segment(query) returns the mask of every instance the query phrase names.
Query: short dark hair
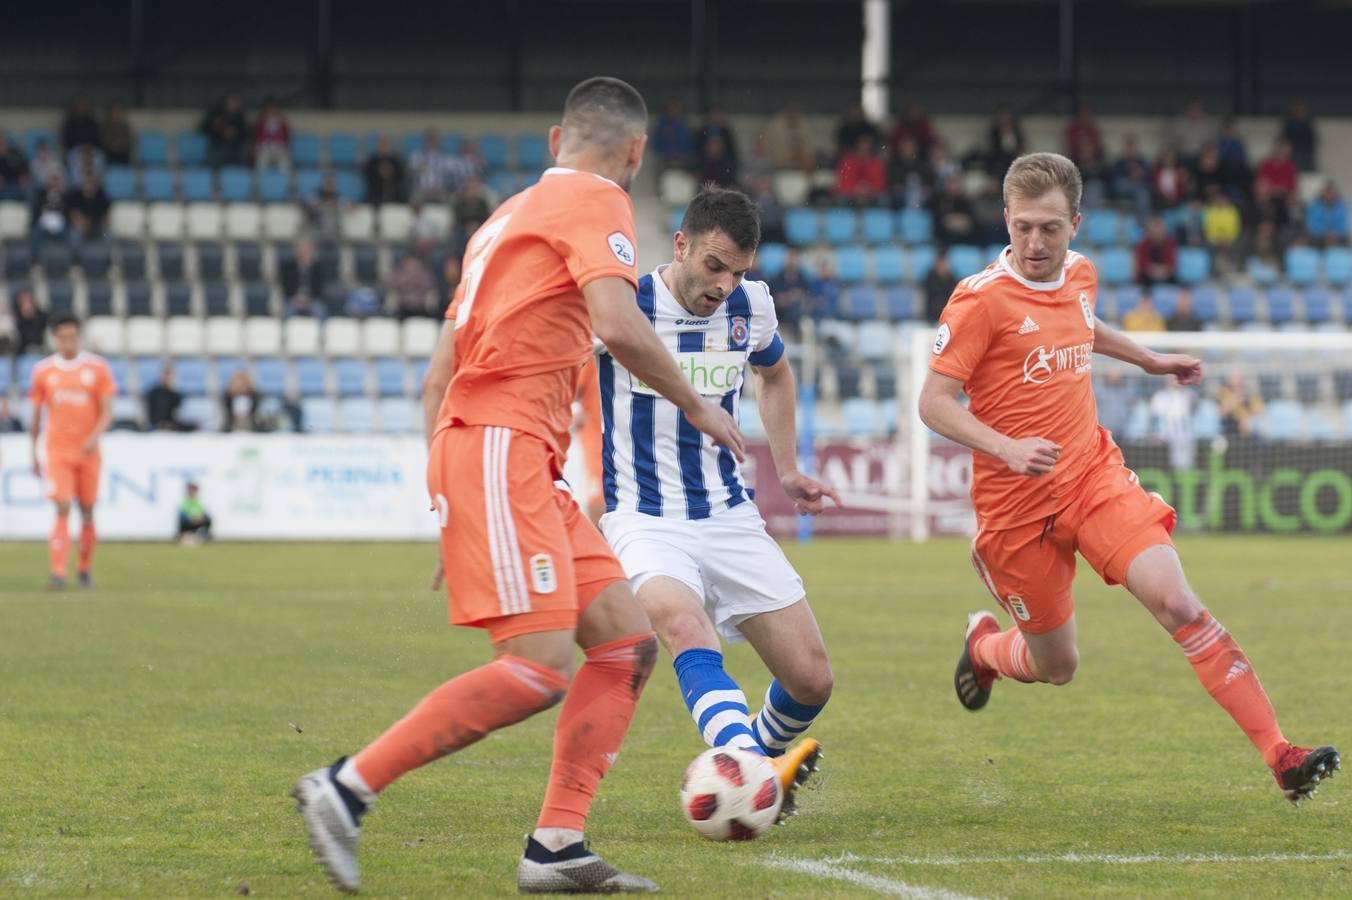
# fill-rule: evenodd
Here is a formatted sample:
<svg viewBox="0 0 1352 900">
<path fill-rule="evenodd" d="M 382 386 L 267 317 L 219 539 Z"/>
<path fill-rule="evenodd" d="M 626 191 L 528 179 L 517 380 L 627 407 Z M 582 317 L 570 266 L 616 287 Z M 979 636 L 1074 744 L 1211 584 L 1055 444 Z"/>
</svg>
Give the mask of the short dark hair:
<svg viewBox="0 0 1352 900">
<path fill-rule="evenodd" d="M 63 326 L 72 325 L 78 330 L 81 326 L 80 320 L 74 315 L 70 313 L 62 313 L 53 317 L 50 322 L 50 329 L 54 332 Z"/>
<path fill-rule="evenodd" d="M 718 230 L 727 235 L 740 250 L 749 252 L 757 249 L 761 236 L 758 210 L 747 195 L 738 190 L 724 188 L 710 182 L 704 186 L 687 207 L 681 220 L 680 229 L 688 238 Z"/>
<path fill-rule="evenodd" d="M 573 87 L 566 99 L 563 112 L 563 124 L 565 128 L 576 132 L 586 142 L 610 143 L 631 133 L 646 134 L 648 116 L 646 104 L 639 92 L 624 80 L 607 76 L 598 76 L 584 80 Z"/>
</svg>

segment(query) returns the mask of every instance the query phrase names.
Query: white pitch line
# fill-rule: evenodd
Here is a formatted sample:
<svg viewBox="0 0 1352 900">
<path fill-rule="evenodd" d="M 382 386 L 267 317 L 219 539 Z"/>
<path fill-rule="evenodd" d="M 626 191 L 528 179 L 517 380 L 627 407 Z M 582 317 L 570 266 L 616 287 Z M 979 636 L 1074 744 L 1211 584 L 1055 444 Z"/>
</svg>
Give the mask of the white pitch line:
<svg viewBox="0 0 1352 900">
<path fill-rule="evenodd" d="M 1300 862 L 1320 862 L 1352 860 L 1352 851 L 1333 851 L 1325 853 L 1194 854 L 1096 854 L 1080 853 L 991 856 L 879 857 L 857 856 L 849 854 L 818 861 L 828 865 L 854 862 L 889 865 L 950 867 L 970 865 L 1025 864 L 1099 864 L 1108 865 L 1277 863 Z"/>
<path fill-rule="evenodd" d="M 910 898 L 914 900 L 975 900 L 967 896 L 941 889 L 913 885 L 897 880 L 855 871 L 826 861 L 773 856 L 756 862 L 768 868 L 808 875 L 824 879 L 842 881 L 886 895 Z"/>
</svg>

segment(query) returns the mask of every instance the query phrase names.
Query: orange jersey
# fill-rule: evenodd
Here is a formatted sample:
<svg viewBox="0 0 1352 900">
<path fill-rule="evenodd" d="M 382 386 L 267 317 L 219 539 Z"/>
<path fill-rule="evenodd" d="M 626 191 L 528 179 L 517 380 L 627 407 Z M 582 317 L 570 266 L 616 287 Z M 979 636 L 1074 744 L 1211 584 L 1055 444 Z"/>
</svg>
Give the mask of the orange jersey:
<svg viewBox="0 0 1352 900">
<path fill-rule="evenodd" d="M 1098 424 L 1091 375 L 1091 360 L 1095 338 L 1096 270 L 1084 256 L 1068 252 L 1061 280 L 1043 283 L 1027 281 L 1012 269 L 1007 248 L 991 266 L 959 283 L 942 314 L 930 364 L 931 370 L 962 381 L 976 419 L 1014 439 L 1038 437 L 1058 443 L 1062 452 L 1051 473 L 1037 478 L 1015 474 L 998 457 L 974 453 L 972 499 L 981 527 L 991 530 L 1011 528 L 1058 512 L 1072 500 L 1076 487 L 1093 463 L 1107 461 L 1117 449 Z"/>
<path fill-rule="evenodd" d="M 75 359 L 67 360 L 55 354 L 39 362 L 32 372 L 30 399 L 36 407 L 46 406 L 48 411 L 46 427 L 46 447 L 48 459 L 83 456 L 82 445 L 95 429 L 100 417 L 102 399 L 116 394 L 117 388 L 110 368 L 103 358 L 90 353 L 81 353 Z"/>
<path fill-rule="evenodd" d="M 618 184 L 591 173 L 553 167 L 532 187 L 504 202 L 474 235 L 465 253 L 462 281 L 446 317 L 455 320 L 455 372 L 439 412 L 437 430 L 458 424 L 508 427 L 540 438 L 551 449 L 558 474 L 562 469 L 581 368 L 592 353 L 592 330 L 582 287 L 601 277 L 621 277 L 637 286 L 634 215 L 630 197 Z"/>
</svg>

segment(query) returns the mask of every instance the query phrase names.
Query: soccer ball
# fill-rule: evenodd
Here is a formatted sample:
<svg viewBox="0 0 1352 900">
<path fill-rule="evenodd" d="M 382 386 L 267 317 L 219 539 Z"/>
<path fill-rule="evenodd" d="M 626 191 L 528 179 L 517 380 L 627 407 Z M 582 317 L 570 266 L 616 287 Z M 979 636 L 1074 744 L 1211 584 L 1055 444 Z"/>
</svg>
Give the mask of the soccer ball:
<svg viewBox="0 0 1352 900">
<path fill-rule="evenodd" d="M 766 757 L 744 750 L 724 747 L 706 750 L 694 759 L 683 776 L 681 787 L 681 803 L 685 816 L 695 830 L 706 838 L 717 841 L 752 840 L 765 832 L 776 822 L 782 802 L 782 791 L 777 773 Z"/>
</svg>

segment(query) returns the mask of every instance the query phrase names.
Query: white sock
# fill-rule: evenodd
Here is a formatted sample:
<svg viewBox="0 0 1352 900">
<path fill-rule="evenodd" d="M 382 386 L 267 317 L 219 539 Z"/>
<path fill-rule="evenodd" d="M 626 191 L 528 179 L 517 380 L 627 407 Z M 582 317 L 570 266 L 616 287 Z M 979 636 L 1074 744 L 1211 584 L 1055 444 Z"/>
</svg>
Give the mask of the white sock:
<svg viewBox="0 0 1352 900">
<path fill-rule="evenodd" d="M 355 766 L 353 759 L 349 758 L 343 764 L 334 778 L 354 793 L 356 797 L 368 806 L 372 804 L 376 798 L 376 794 L 367 784 Z"/>
<path fill-rule="evenodd" d="M 562 828 L 536 828 L 532 836 L 535 840 L 551 852 L 557 852 L 568 846 L 583 840 L 583 832 L 577 830 Z"/>
</svg>

